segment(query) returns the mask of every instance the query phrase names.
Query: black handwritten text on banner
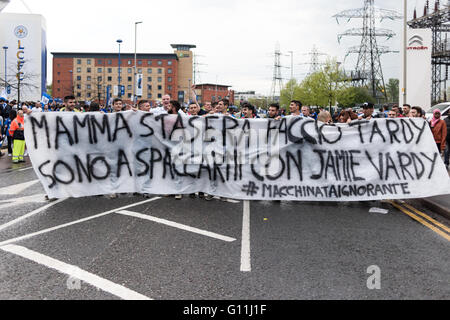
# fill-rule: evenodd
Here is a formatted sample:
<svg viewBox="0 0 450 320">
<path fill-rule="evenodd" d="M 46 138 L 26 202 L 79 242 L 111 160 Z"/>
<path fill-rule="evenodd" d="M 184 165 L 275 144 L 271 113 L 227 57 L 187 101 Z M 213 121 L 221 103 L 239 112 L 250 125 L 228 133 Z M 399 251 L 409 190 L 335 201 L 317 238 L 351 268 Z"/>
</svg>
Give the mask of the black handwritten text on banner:
<svg viewBox="0 0 450 320">
<path fill-rule="evenodd" d="M 34 168 L 48 195 L 52 198 L 88 196 L 115 193 L 185 194 L 203 191 L 214 195 L 239 199 L 331 201 L 352 201 L 425 197 L 449 193 L 450 181 L 428 125 L 423 119 L 378 119 L 371 121 L 359 121 L 349 124 L 329 125 L 306 118 L 288 117 L 278 121 L 263 119 L 246 120 L 223 116 L 192 117 L 177 115 L 155 115 L 148 113 L 130 111 L 112 114 L 90 113 L 38 113 L 27 116 L 25 120 L 25 134 L 27 146 Z"/>
</svg>

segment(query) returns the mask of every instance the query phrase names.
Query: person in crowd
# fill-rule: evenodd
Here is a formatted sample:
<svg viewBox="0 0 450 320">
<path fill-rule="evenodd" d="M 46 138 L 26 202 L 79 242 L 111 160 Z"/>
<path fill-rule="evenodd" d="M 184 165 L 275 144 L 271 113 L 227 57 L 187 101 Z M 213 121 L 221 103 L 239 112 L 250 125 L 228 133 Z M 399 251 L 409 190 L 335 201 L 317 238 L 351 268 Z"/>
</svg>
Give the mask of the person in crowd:
<svg viewBox="0 0 450 320">
<path fill-rule="evenodd" d="M 2 147 L 4 139 L 5 134 L 3 133 L 4 123 L 5 121 L 0 111 L 0 148 Z M 4 154 L 1 152 L 1 148 L 0 150 L 0 156 L 1 158 Z"/>
<path fill-rule="evenodd" d="M 388 113 L 388 118 L 392 119 L 393 118 L 397 118 L 397 112 L 394 110 L 389 110 Z"/>
<path fill-rule="evenodd" d="M 337 118 L 337 122 L 342 123 L 349 123 L 354 120 L 357 120 L 358 118 L 357 113 L 356 115 L 353 111 L 347 110 L 342 110 L 339 114 Z"/>
<path fill-rule="evenodd" d="M 449 169 L 449 165 L 450 149 L 450 116 L 447 116 L 444 121 L 445 121 L 447 130 L 446 141 L 446 145 L 444 155 L 444 164 L 446 165 L 447 169 Z"/>
<path fill-rule="evenodd" d="M 447 130 L 447 126 L 444 120 L 441 119 L 441 114 L 440 110 L 436 108 L 436 109 L 433 110 L 433 116 L 431 120 L 429 121 L 435 142 L 438 149 L 442 156 L 444 152 L 446 145 Z"/>
<path fill-rule="evenodd" d="M 113 113 L 123 111 L 123 102 L 121 98 L 115 98 L 113 101 L 112 107 L 112 111 Z"/>
<path fill-rule="evenodd" d="M 416 106 L 415 106 L 411 108 L 409 113 L 409 117 L 413 118 L 417 118 L 422 116 L 422 109 L 420 107 Z"/>
<path fill-rule="evenodd" d="M 16 118 L 17 114 L 16 110 L 12 109 L 10 109 L 8 117 L 4 122 L 4 131 L 6 135 L 7 139 L 8 156 L 12 157 L 12 146 L 13 146 L 12 142 L 12 137 L 9 132 L 12 121 Z"/>
<path fill-rule="evenodd" d="M 10 135 L 13 140 L 13 145 L 12 162 L 15 163 L 21 162 L 25 162 L 24 158 L 23 160 L 25 149 L 24 124 L 24 114 L 22 109 L 17 112 L 17 116 L 12 122 L 9 131 Z"/>
<path fill-rule="evenodd" d="M 79 112 L 81 111 L 77 108 L 76 107 L 76 100 L 74 96 L 73 95 L 69 95 L 69 96 L 64 97 L 64 100 L 63 107 L 59 110 L 63 112 L 65 111 L 68 112 Z"/>
<path fill-rule="evenodd" d="M 271 104 L 270 104 L 267 115 L 269 119 L 277 119 L 281 118 L 280 112 L 280 107 L 278 103 L 273 103 Z"/>
<path fill-rule="evenodd" d="M 405 117 L 410 117 L 409 112 L 410 114 L 411 108 L 412 107 L 408 104 L 403 104 L 402 110 L 404 118 Z"/>
<path fill-rule="evenodd" d="M 378 117 L 376 113 L 374 111 L 374 106 L 373 104 L 369 102 L 368 104 L 367 102 L 363 104 L 363 115 L 357 118 L 361 120 L 363 119 L 366 120 L 371 120 Z"/>
<path fill-rule="evenodd" d="M 401 113 L 398 105 L 394 105 L 392 108 L 393 111 L 396 112 L 396 116 L 397 118 L 401 118 L 403 117 L 402 113 Z"/>
<path fill-rule="evenodd" d="M 188 112 L 187 114 L 191 116 L 198 116 L 200 111 L 200 109 L 199 105 L 195 102 L 191 102 L 188 107 Z"/>
<path fill-rule="evenodd" d="M 332 118 L 330 112 L 326 111 L 321 111 L 323 112 L 320 112 L 317 118 L 317 120 L 322 122 L 324 123 L 331 124 L 333 123 Z"/>
<path fill-rule="evenodd" d="M 100 105 L 96 102 L 91 102 L 91 103 L 88 110 L 90 112 L 103 112 L 100 109 Z"/>
<path fill-rule="evenodd" d="M 290 103 L 289 107 L 290 109 L 290 115 L 293 116 L 301 116 L 301 112 L 300 112 L 302 105 L 302 103 L 300 101 L 296 100 L 292 100 Z"/>
<path fill-rule="evenodd" d="M 242 108 L 242 112 L 244 116 L 244 118 L 249 119 L 255 118 L 256 116 L 256 108 L 252 105 L 248 103 L 245 103 Z"/>
<path fill-rule="evenodd" d="M 145 112 L 149 112 L 151 107 L 150 104 L 151 103 L 147 100 L 140 100 L 138 103 L 138 109 L 141 111 Z"/>
<path fill-rule="evenodd" d="M 211 102 L 210 101 L 206 101 L 203 106 L 204 111 L 203 109 L 202 112 L 203 110 L 202 114 L 198 114 L 200 115 L 202 115 L 209 114 L 211 112 L 212 108 Z"/>
<path fill-rule="evenodd" d="M 314 118 L 314 117 L 311 113 L 310 107 L 308 106 L 302 106 L 301 109 L 301 115 L 304 117 Z"/>
<path fill-rule="evenodd" d="M 219 100 L 215 108 L 215 113 L 217 114 L 228 115 L 227 111 L 229 106 L 229 100 L 224 98 L 224 99 Z"/>
</svg>

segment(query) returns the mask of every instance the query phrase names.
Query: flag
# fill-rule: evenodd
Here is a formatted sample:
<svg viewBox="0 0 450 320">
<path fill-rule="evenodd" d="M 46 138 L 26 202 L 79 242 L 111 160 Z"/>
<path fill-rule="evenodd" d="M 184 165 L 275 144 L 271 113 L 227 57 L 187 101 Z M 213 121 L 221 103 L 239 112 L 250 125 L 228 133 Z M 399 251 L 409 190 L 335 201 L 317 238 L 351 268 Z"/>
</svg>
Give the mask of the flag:
<svg viewBox="0 0 450 320">
<path fill-rule="evenodd" d="M 43 93 L 41 100 L 41 103 L 42 107 L 47 104 L 48 104 L 51 98 L 52 97 L 47 94 L 48 93 Z"/>
</svg>

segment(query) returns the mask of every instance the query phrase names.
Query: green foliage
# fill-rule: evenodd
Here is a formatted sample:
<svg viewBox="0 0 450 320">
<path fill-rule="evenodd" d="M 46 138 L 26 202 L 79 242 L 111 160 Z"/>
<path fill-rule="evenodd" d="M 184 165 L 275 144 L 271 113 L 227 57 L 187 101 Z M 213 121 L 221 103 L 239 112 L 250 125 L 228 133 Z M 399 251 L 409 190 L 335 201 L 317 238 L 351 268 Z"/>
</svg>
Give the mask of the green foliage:
<svg viewBox="0 0 450 320">
<path fill-rule="evenodd" d="M 356 106 L 354 105 L 361 104 L 367 102 L 376 103 L 375 99 L 371 96 L 367 88 L 361 87 L 347 87 L 349 88 L 344 88 L 339 91 L 337 95 L 338 106 L 342 108 L 352 108 Z"/>
<path fill-rule="evenodd" d="M 397 79 L 389 79 L 389 80 L 386 86 L 386 93 L 388 98 L 388 102 L 395 103 L 399 104 L 399 80 Z"/>
<path fill-rule="evenodd" d="M 350 84 L 347 78 L 346 80 L 339 69 L 339 65 L 335 58 L 327 61 L 326 65 L 319 71 L 308 76 L 299 84 L 294 80 L 289 81 L 281 93 L 281 106 L 287 107 L 292 99 L 299 100 L 305 105 L 327 107 L 325 106 L 336 105 L 337 98 L 339 95 L 340 91 L 346 89 Z"/>
</svg>

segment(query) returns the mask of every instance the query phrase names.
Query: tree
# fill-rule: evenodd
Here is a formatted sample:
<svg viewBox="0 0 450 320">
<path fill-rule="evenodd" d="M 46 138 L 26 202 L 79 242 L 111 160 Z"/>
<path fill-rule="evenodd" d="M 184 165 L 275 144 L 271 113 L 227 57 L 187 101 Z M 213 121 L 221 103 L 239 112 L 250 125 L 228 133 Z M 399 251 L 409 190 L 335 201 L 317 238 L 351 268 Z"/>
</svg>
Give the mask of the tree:
<svg viewBox="0 0 450 320">
<path fill-rule="evenodd" d="M 297 86 L 296 82 L 289 81 L 281 93 L 281 105 L 288 105 L 292 95 L 295 100 L 300 100 L 304 105 L 315 106 L 332 106 L 336 104 L 336 100 L 339 92 L 349 86 L 350 82 L 339 69 L 339 65 L 335 58 L 327 61 L 325 66 L 319 71 L 309 75 Z"/>
<path fill-rule="evenodd" d="M 8 76 L 6 80 L 6 84 L 16 91 L 17 95 L 17 102 L 20 103 L 21 101 L 21 93 L 23 94 L 24 92 L 39 88 L 38 82 L 40 81 L 40 74 L 34 74 L 30 72 L 24 72 L 23 67 L 27 62 L 27 60 L 24 60 L 17 63 L 9 64 L 7 68 Z M 5 79 L 3 74 L 3 78 L 0 78 L 0 86 L 4 87 Z"/>
<path fill-rule="evenodd" d="M 398 79 L 394 79 L 390 78 L 386 86 L 386 91 L 388 99 L 388 102 L 399 104 L 399 81 Z"/>
<path fill-rule="evenodd" d="M 371 95 L 367 88 L 363 87 L 347 87 L 349 88 L 344 88 L 338 92 L 337 96 L 338 106 L 342 108 L 354 108 L 357 104 L 361 104 L 365 102 L 370 102 L 375 104 L 375 99 Z"/>
</svg>

